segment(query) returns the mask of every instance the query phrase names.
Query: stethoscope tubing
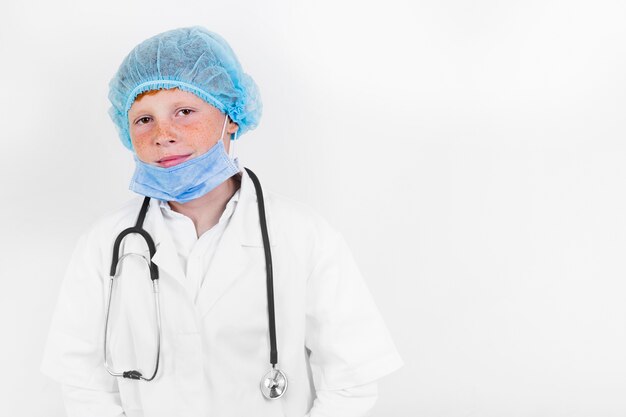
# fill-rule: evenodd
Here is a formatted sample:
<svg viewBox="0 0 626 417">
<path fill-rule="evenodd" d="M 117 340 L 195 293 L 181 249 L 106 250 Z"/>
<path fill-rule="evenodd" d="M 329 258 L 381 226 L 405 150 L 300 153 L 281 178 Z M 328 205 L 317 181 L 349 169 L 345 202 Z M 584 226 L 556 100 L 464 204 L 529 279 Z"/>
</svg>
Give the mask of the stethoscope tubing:
<svg viewBox="0 0 626 417">
<path fill-rule="evenodd" d="M 275 310 L 273 279 L 273 268 L 267 224 L 263 194 L 258 178 L 250 169 L 246 168 L 245 169 L 252 180 L 255 187 L 258 203 L 258 207 L 265 259 L 266 269 L 266 284 L 268 307 L 269 333 L 270 339 L 270 363 L 274 369 L 278 362 L 278 354 L 276 337 Z"/>
<path fill-rule="evenodd" d="M 106 310 L 105 317 L 104 344 L 104 364 L 106 369 L 112 376 L 138 380 L 151 381 L 155 378 L 158 372 L 160 356 L 162 327 L 160 310 L 159 289 L 159 282 L 158 278 L 151 281 L 152 282 L 157 328 L 157 344 L 155 364 L 153 374 L 148 378 L 144 377 L 142 373 L 136 370 L 117 372 L 112 369 L 108 362 L 107 352 L 108 330 L 114 283 L 118 273 L 110 277 L 109 284 L 109 293 Z M 138 256 L 146 262 L 149 268 L 150 262 L 146 257 L 142 255 L 132 253 L 128 253 L 119 258 L 118 265 L 128 256 Z"/>
</svg>

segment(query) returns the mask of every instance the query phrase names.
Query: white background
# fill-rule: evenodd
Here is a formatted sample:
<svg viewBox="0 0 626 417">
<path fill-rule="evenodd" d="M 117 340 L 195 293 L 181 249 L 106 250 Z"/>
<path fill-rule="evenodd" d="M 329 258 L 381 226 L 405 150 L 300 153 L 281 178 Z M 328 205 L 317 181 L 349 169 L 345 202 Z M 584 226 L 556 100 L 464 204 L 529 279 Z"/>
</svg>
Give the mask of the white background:
<svg viewBox="0 0 626 417">
<path fill-rule="evenodd" d="M 125 55 L 139 42 L 166 29 L 199 24 L 225 36 L 261 89 L 265 111 L 259 129 L 243 136 L 236 148 L 242 162 L 256 171 L 265 187 L 311 205 L 345 235 L 407 365 L 382 381 L 374 416 L 568 416 L 626 416 L 626 142 L 626 3 L 622 1 L 342 1 L 116 1 L 54 1 L 3 2 L 0 14 L 0 156 L 0 284 L 0 414 L 4 416 L 62 416 L 59 386 L 38 372 L 42 350 L 61 279 L 77 237 L 95 220 L 132 196 L 127 187 L 133 168 L 131 156 L 122 146 L 108 117 L 107 84 Z"/>
</svg>

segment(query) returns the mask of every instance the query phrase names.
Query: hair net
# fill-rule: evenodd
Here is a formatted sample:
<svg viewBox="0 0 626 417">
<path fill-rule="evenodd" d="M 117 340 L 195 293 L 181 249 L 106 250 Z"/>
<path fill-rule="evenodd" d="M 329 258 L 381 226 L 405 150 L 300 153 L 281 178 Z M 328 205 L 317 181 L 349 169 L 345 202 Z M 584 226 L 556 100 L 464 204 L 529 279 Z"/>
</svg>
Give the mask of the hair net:
<svg viewBox="0 0 626 417">
<path fill-rule="evenodd" d="M 161 33 L 144 41 L 135 47 L 125 58 L 109 85 L 109 99 L 112 104 L 109 113 L 118 130 L 122 142 L 128 149 L 133 150 L 129 133 L 128 112 L 136 97 L 144 91 L 175 88 L 193 93 L 226 114 L 239 126 L 238 135 L 256 127 L 261 116 L 262 106 L 258 88 L 250 76 L 244 73 L 233 51 L 223 38 L 201 27 L 190 27 L 177 29 Z"/>
</svg>

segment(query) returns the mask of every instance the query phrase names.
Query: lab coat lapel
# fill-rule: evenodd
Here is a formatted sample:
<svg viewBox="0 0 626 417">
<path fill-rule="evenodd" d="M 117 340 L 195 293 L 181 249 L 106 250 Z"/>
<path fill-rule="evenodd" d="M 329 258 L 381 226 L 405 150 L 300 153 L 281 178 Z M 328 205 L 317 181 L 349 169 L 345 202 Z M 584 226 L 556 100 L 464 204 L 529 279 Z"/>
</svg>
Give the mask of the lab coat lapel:
<svg viewBox="0 0 626 417">
<path fill-rule="evenodd" d="M 253 253 L 250 247 L 263 247 L 262 238 L 260 230 L 259 218 L 256 193 L 252 181 L 245 170 L 243 170 L 240 195 L 236 208 L 221 238 L 199 293 L 197 303 L 202 316 L 206 315 L 237 280 L 242 277 L 252 261 L 251 257 Z M 274 234 L 271 227 L 270 213 L 267 206 L 266 210 L 271 248 L 277 245 L 273 238 Z M 259 279 L 265 279 L 265 270 L 258 271 Z"/>
<path fill-rule="evenodd" d="M 178 252 L 175 246 L 170 233 L 165 223 L 158 200 L 152 199 L 150 203 L 148 214 L 146 218 L 144 227 L 152 234 L 155 241 L 156 249 L 155 255 L 153 256 L 152 260 L 159 268 L 161 275 L 165 272 L 190 291 L 189 284 L 185 278 L 185 274 L 180 263 L 178 256 Z"/>
</svg>

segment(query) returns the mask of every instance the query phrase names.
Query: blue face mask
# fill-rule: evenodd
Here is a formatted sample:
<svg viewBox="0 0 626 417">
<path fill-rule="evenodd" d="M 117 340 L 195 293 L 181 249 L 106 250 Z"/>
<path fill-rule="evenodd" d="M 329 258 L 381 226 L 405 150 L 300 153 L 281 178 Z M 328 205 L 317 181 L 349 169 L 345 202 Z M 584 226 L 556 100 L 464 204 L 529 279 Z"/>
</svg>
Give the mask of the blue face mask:
<svg viewBox="0 0 626 417">
<path fill-rule="evenodd" d="M 184 203 L 203 196 L 240 171 L 237 159 L 231 159 L 225 150 L 223 140 L 221 139 L 206 152 L 200 156 L 168 168 L 154 166 L 143 162 L 135 155 L 136 168 L 129 188 L 138 194 L 166 201 L 173 201 Z"/>
</svg>

